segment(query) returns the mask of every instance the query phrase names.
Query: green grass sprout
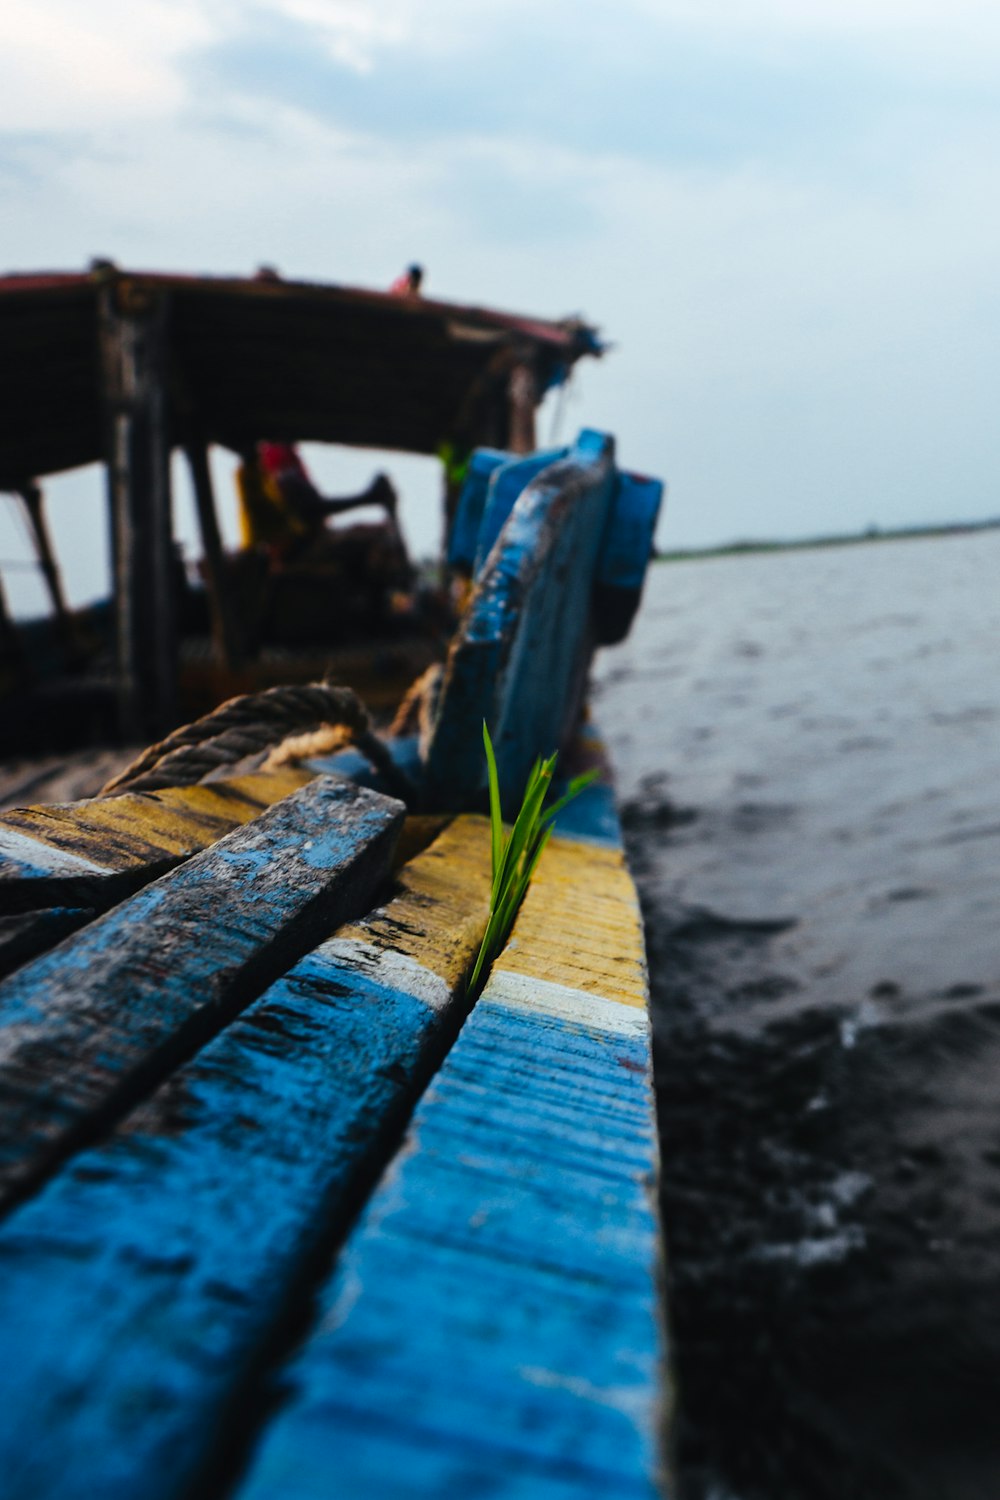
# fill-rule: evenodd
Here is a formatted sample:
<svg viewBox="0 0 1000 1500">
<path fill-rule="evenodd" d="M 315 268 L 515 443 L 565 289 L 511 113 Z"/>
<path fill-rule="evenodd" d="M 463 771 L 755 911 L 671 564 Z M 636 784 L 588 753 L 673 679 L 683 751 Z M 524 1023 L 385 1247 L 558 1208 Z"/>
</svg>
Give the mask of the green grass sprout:
<svg viewBox="0 0 1000 1500">
<path fill-rule="evenodd" d="M 491 831 L 492 883 L 489 919 L 470 982 L 470 993 L 476 994 L 481 973 L 490 967 L 506 943 L 516 915 L 542 853 L 551 836 L 556 815 L 598 776 L 596 768 L 570 780 L 563 796 L 550 806 L 545 808 L 558 756 L 536 759 L 528 779 L 520 809 L 509 833 L 504 829 L 496 758 L 487 726 L 484 720 L 483 735 L 488 775 Z"/>
</svg>

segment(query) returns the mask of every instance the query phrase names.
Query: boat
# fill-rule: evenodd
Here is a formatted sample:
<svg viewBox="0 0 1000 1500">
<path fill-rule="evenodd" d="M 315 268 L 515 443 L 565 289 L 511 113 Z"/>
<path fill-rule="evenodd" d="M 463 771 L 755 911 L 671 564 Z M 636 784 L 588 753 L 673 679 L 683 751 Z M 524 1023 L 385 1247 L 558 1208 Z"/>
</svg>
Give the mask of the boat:
<svg viewBox="0 0 1000 1500">
<path fill-rule="evenodd" d="M 447 558 L 465 593 L 443 660 L 421 673 L 389 731 L 378 734 L 342 684 L 290 684 L 242 696 L 161 740 L 99 798 L 0 814 L 0 1473 L 8 1500 L 114 1497 L 501 1496 L 652 1496 L 663 1491 L 665 1347 L 661 1323 L 646 973 L 641 921 L 600 739 L 586 714 L 586 677 L 594 648 L 622 637 L 638 604 L 663 486 L 619 467 L 612 437 L 588 428 L 567 446 L 539 451 L 514 424 L 466 454 L 452 509 Z M 505 816 L 513 817 L 535 758 L 558 749 L 564 777 L 589 764 L 598 775 L 563 808 L 505 946 L 477 997 L 467 987 L 490 909 L 492 837 L 481 726 L 492 733 Z M 313 726 L 329 713 L 352 743 L 227 761 L 264 722 Z M 434 316 L 472 329 L 467 310 Z"/>
<path fill-rule="evenodd" d="M 87 726 L 138 743 L 203 712 L 230 694 L 289 680 L 309 681 L 327 668 L 364 690 L 366 701 L 389 704 L 444 648 L 451 625 L 446 600 L 393 621 L 387 608 L 369 610 L 362 641 L 344 628 L 339 601 L 364 564 L 341 537 L 342 566 L 299 556 L 274 563 L 260 546 L 225 552 L 209 455 L 212 445 L 242 456 L 256 444 L 315 442 L 437 456 L 443 460 L 444 520 L 451 520 L 468 457 L 479 446 L 524 453 L 535 448 L 535 410 L 546 390 L 568 378 L 577 360 L 602 352 L 598 332 L 577 318 L 554 322 L 382 292 L 283 280 L 270 270 L 245 279 L 134 273 L 100 261 L 91 272 L 0 277 L 0 332 L 6 356 L 1 376 L 4 418 L 0 431 L 0 487 L 20 504 L 53 605 L 49 619 L 20 624 L 0 605 L 0 700 L 5 701 L 0 751 L 67 740 Z M 66 603 L 43 493 L 46 477 L 98 462 L 106 466 L 107 528 L 112 541 L 113 598 L 79 614 Z M 200 574 L 191 585 L 178 561 L 172 526 L 172 454 L 187 465 L 202 544 Z M 382 526 L 383 576 L 369 578 L 375 597 L 391 593 L 393 547 Z"/>
</svg>

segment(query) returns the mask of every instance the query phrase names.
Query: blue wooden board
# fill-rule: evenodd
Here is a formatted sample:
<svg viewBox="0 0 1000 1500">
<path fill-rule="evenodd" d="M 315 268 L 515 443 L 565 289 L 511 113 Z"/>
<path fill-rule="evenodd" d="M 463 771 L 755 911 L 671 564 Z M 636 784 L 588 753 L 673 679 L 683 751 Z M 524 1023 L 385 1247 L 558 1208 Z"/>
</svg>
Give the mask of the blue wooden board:
<svg viewBox="0 0 1000 1500">
<path fill-rule="evenodd" d="M 423 1001 L 366 981 L 320 951 L 294 969 L 125 1122 L 107 1143 L 84 1153 L 0 1229 L 0 1471 L 4 1500 L 181 1500 L 212 1459 L 291 1303 L 311 1253 L 336 1231 L 365 1178 L 366 1164 L 412 1092 L 435 1015 Z"/>
<path fill-rule="evenodd" d="M 414 1098 L 460 1022 L 460 979 L 472 961 L 485 920 L 488 887 L 488 829 L 468 847 L 482 866 L 481 879 L 464 879 L 454 901 L 445 900 L 461 830 L 449 830 L 399 875 L 400 895 L 304 958 L 99 1144 L 81 1153 L 0 1228 L 0 1494 L 11 1500 L 180 1500 L 210 1473 L 232 1427 L 239 1427 L 275 1338 L 308 1290 L 311 1259 L 341 1238 L 358 1201 L 395 1145 Z M 393 934 L 422 925 L 438 969 L 426 970 L 393 944 Z"/>
<path fill-rule="evenodd" d="M 57 906 L 85 906 L 102 912 L 215 842 L 308 782 L 310 773 L 285 769 L 274 772 L 261 772 L 152 793 L 131 793 L 58 805 L 7 809 L 0 816 L 0 914 L 8 915 Z"/>
<path fill-rule="evenodd" d="M 510 461 L 511 455 L 503 450 L 478 448 L 471 456 L 466 477 L 462 486 L 448 542 L 447 560 L 449 567 L 468 573 L 472 572 L 483 514 L 485 510 L 491 477 L 498 467 Z"/>
<path fill-rule="evenodd" d="M 327 755 L 312 758 L 304 763 L 305 768 L 320 774 L 334 774 L 387 795 L 394 795 L 384 778 L 360 751 L 351 747 Z M 422 771 L 418 736 L 402 736 L 384 742 L 397 768 L 412 780 L 415 787 L 419 786 Z"/>
<path fill-rule="evenodd" d="M 385 877 L 404 812 L 400 803 L 324 776 L 148 887 L 0 984 L 0 1204 L 24 1192 L 75 1146 L 131 1104 L 339 923 L 363 910 L 377 882 Z"/>
<path fill-rule="evenodd" d="M 491 727 L 508 814 L 513 811 L 535 755 L 557 749 L 572 729 L 582 698 L 592 642 L 589 632 L 591 590 L 599 547 L 611 501 L 614 478 L 612 439 L 584 430 L 567 460 L 550 465 L 521 493 L 479 579 L 465 619 L 449 653 L 440 704 L 427 756 L 425 793 L 428 805 L 468 806 L 486 784 L 479 729 L 484 718 Z"/>
<path fill-rule="evenodd" d="M 653 547 L 654 534 L 664 492 L 663 482 L 653 478 L 622 472 L 618 476 L 612 505 L 602 543 L 597 573 L 597 583 L 640 593 Z"/>
<path fill-rule="evenodd" d="M 495 469 L 490 478 L 477 540 L 473 568 L 476 575 L 480 573 L 519 495 L 553 463 L 566 457 L 569 451 L 566 447 L 549 450 L 537 451 L 523 457 L 510 457 L 507 462 Z"/>
<path fill-rule="evenodd" d="M 656 1234 L 649 1179 L 653 1154 L 645 1014 L 604 1001 L 590 1001 L 590 1019 L 572 1019 L 491 1000 L 487 990 L 417 1112 L 405 1145 L 367 1208 L 320 1305 L 318 1328 L 283 1377 L 291 1396 L 266 1431 L 236 1500 L 359 1500 L 382 1495 L 408 1500 L 489 1495 L 492 1500 L 578 1500 L 654 1496 L 658 1462 Z"/>
</svg>

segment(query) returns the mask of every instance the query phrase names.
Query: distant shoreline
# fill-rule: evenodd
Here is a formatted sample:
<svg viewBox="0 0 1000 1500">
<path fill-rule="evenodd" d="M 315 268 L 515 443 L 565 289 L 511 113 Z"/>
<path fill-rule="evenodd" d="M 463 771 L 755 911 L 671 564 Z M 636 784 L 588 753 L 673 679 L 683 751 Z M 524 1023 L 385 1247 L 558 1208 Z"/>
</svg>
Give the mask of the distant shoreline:
<svg viewBox="0 0 1000 1500">
<path fill-rule="evenodd" d="M 828 535 L 787 540 L 745 539 L 703 547 L 664 550 L 655 552 L 653 561 L 668 562 L 705 558 L 848 546 L 906 539 L 923 539 L 968 534 L 1000 528 L 1000 517 L 978 521 L 884 529 L 872 527 L 863 532 Z"/>
</svg>

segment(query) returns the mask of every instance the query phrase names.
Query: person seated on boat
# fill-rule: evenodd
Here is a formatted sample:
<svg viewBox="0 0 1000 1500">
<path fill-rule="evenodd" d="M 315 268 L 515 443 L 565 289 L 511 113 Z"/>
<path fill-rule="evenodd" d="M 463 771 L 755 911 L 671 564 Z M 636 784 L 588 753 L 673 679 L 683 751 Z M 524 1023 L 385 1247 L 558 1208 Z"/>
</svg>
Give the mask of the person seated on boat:
<svg viewBox="0 0 1000 1500">
<path fill-rule="evenodd" d="M 282 565 L 323 549 L 330 536 L 325 526 L 328 518 L 368 505 L 379 505 L 386 511 L 391 530 L 395 531 L 397 495 L 387 475 L 378 473 L 364 491 L 345 497 L 326 497 L 320 493 L 293 444 L 263 441 L 245 453 L 237 474 L 242 542 L 246 547 L 265 550 L 274 564 Z"/>
<path fill-rule="evenodd" d="M 424 270 L 419 264 L 413 263 L 406 268 L 404 272 L 393 281 L 389 288 L 390 295 L 409 298 L 418 298 L 421 294 L 421 288 L 424 276 Z"/>
</svg>

